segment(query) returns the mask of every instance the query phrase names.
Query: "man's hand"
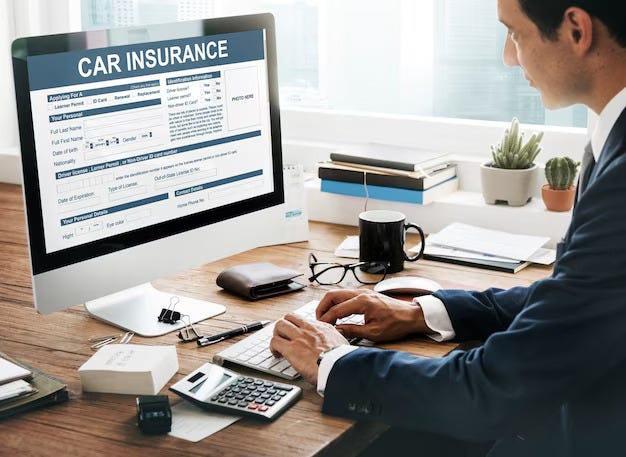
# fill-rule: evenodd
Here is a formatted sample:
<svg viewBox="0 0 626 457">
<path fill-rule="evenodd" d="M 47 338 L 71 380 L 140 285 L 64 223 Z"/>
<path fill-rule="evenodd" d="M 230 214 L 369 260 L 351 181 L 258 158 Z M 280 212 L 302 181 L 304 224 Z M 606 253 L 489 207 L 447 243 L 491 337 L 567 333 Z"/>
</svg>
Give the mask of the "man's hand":
<svg viewBox="0 0 626 457">
<path fill-rule="evenodd" d="M 340 345 L 349 344 L 347 340 L 328 323 L 304 320 L 293 314 L 289 314 L 276 323 L 274 329 L 274 335 L 270 343 L 270 350 L 277 356 L 284 356 L 299 373 L 302 377 L 313 385 L 317 385 L 318 367 L 317 360 L 321 352 Z"/>
<path fill-rule="evenodd" d="M 336 329 L 348 338 L 359 337 L 365 338 L 376 342 L 394 340 L 413 333 L 424 333 L 429 331 L 424 319 L 423 313 L 419 305 L 399 300 L 365 289 L 357 289 L 351 290 L 342 289 L 329 291 L 321 300 L 316 310 L 316 318 L 324 322 L 335 324 L 337 320 L 352 314 L 364 314 L 364 325 L 346 324 L 337 325 Z"/>
</svg>

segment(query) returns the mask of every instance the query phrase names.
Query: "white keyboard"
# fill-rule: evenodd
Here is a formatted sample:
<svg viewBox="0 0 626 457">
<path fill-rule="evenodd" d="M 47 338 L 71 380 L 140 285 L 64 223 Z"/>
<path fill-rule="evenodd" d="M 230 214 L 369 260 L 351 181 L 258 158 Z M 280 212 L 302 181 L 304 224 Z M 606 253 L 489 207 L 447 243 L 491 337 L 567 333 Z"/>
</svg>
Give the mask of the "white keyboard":
<svg viewBox="0 0 626 457">
<path fill-rule="evenodd" d="M 292 380 L 300 376 L 284 357 L 273 357 L 269 347 L 270 341 L 273 334 L 274 322 L 257 331 L 253 334 L 234 344 L 213 356 L 213 362 L 220 365 L 228 362 L 254 369 L 283 378 Z M 315 320 L 315 310 L 319 302 L 311 301 L 292 312 L 308 320 Z M 363 315 L 354 314 L 338 321 L 338 323 L 344 323 L 363 324 Z"/>
</svg>

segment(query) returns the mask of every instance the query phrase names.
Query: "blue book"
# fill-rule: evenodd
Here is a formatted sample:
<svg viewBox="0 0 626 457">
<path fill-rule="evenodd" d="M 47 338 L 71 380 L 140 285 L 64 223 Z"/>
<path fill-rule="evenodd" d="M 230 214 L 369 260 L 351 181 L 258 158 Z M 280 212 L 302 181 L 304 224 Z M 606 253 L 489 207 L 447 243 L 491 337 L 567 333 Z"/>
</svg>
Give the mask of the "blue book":
<svg viewBox="0 0 626 457">
<path fill-rule="evenodd" d="M 367 197 L 373 199 L 411 203 L 424 205 L 428 204 L 453 192 L 458 189 L 458 178 L 454 177 L 441 183 L 424 190 L 417 190 L 401 188 L 371 185 L 367 185 L 367 190 L 364 184 L 321 179 L 321 191 L 331 193 L 360 197 Z"/>
</svg>

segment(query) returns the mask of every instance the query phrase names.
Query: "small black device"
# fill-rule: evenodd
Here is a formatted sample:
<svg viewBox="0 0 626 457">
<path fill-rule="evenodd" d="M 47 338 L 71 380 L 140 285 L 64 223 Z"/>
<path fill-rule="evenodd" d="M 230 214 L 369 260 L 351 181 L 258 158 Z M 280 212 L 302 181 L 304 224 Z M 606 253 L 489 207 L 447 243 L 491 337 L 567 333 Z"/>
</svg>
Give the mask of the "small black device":
<svg viewBox="0 0 626 457">
<path fill-rule="evenodd" d="M 167 433 L 171 430 L 172 416 L 169 403 L 169 399 L 167 395 L 145 395 L 136 397 L 137 409 L 137 423 L 142 433 L 149 435 L 158 435 Z"/>
<path fill-rule="evenodd" d="M 247 376 L 243 376 L 214 364 L 206 363 L 170 387 L 170 390 L 196 405 L 204 409 L 236 415 L 242 415 L 268 421 L 272 421 L 299 399 L 302 391 L 298 386 Z"/>
</svg>

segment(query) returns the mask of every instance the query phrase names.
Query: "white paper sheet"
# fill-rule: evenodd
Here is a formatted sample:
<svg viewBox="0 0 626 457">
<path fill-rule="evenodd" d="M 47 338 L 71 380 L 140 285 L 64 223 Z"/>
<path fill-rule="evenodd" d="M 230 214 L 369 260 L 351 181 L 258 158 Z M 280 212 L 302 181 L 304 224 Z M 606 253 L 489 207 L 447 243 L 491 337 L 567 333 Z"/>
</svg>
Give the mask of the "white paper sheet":
<svg viewBox="0 0 626 457">
<path fill-rule="evenodd" d="M 519 260 L 529 260 L 545 243 L 549 241 L 549 237 L 543 237 L 513 234 L 505 232 L 487 229 L 460 223 L 452 223 L 437 233 L 429 235 L 427 243 L 456 248 L 478 253 Z"/>
<path fill-rule="evenodd" d="M 359 259 L 359 236 L 348 236 L 336 249 L 334 253 L 336 257 L 354 258 Z"/>
<path fill-rule="evenodd" d="M 171 408 L 172 412 L 172 425 L 169 435 L 193 442 L 197 442 L 213 434 L 237 421 L 241 417 L 210 412 L 197 407 L 186 401 L 180 401 Z"/>
</svg>

